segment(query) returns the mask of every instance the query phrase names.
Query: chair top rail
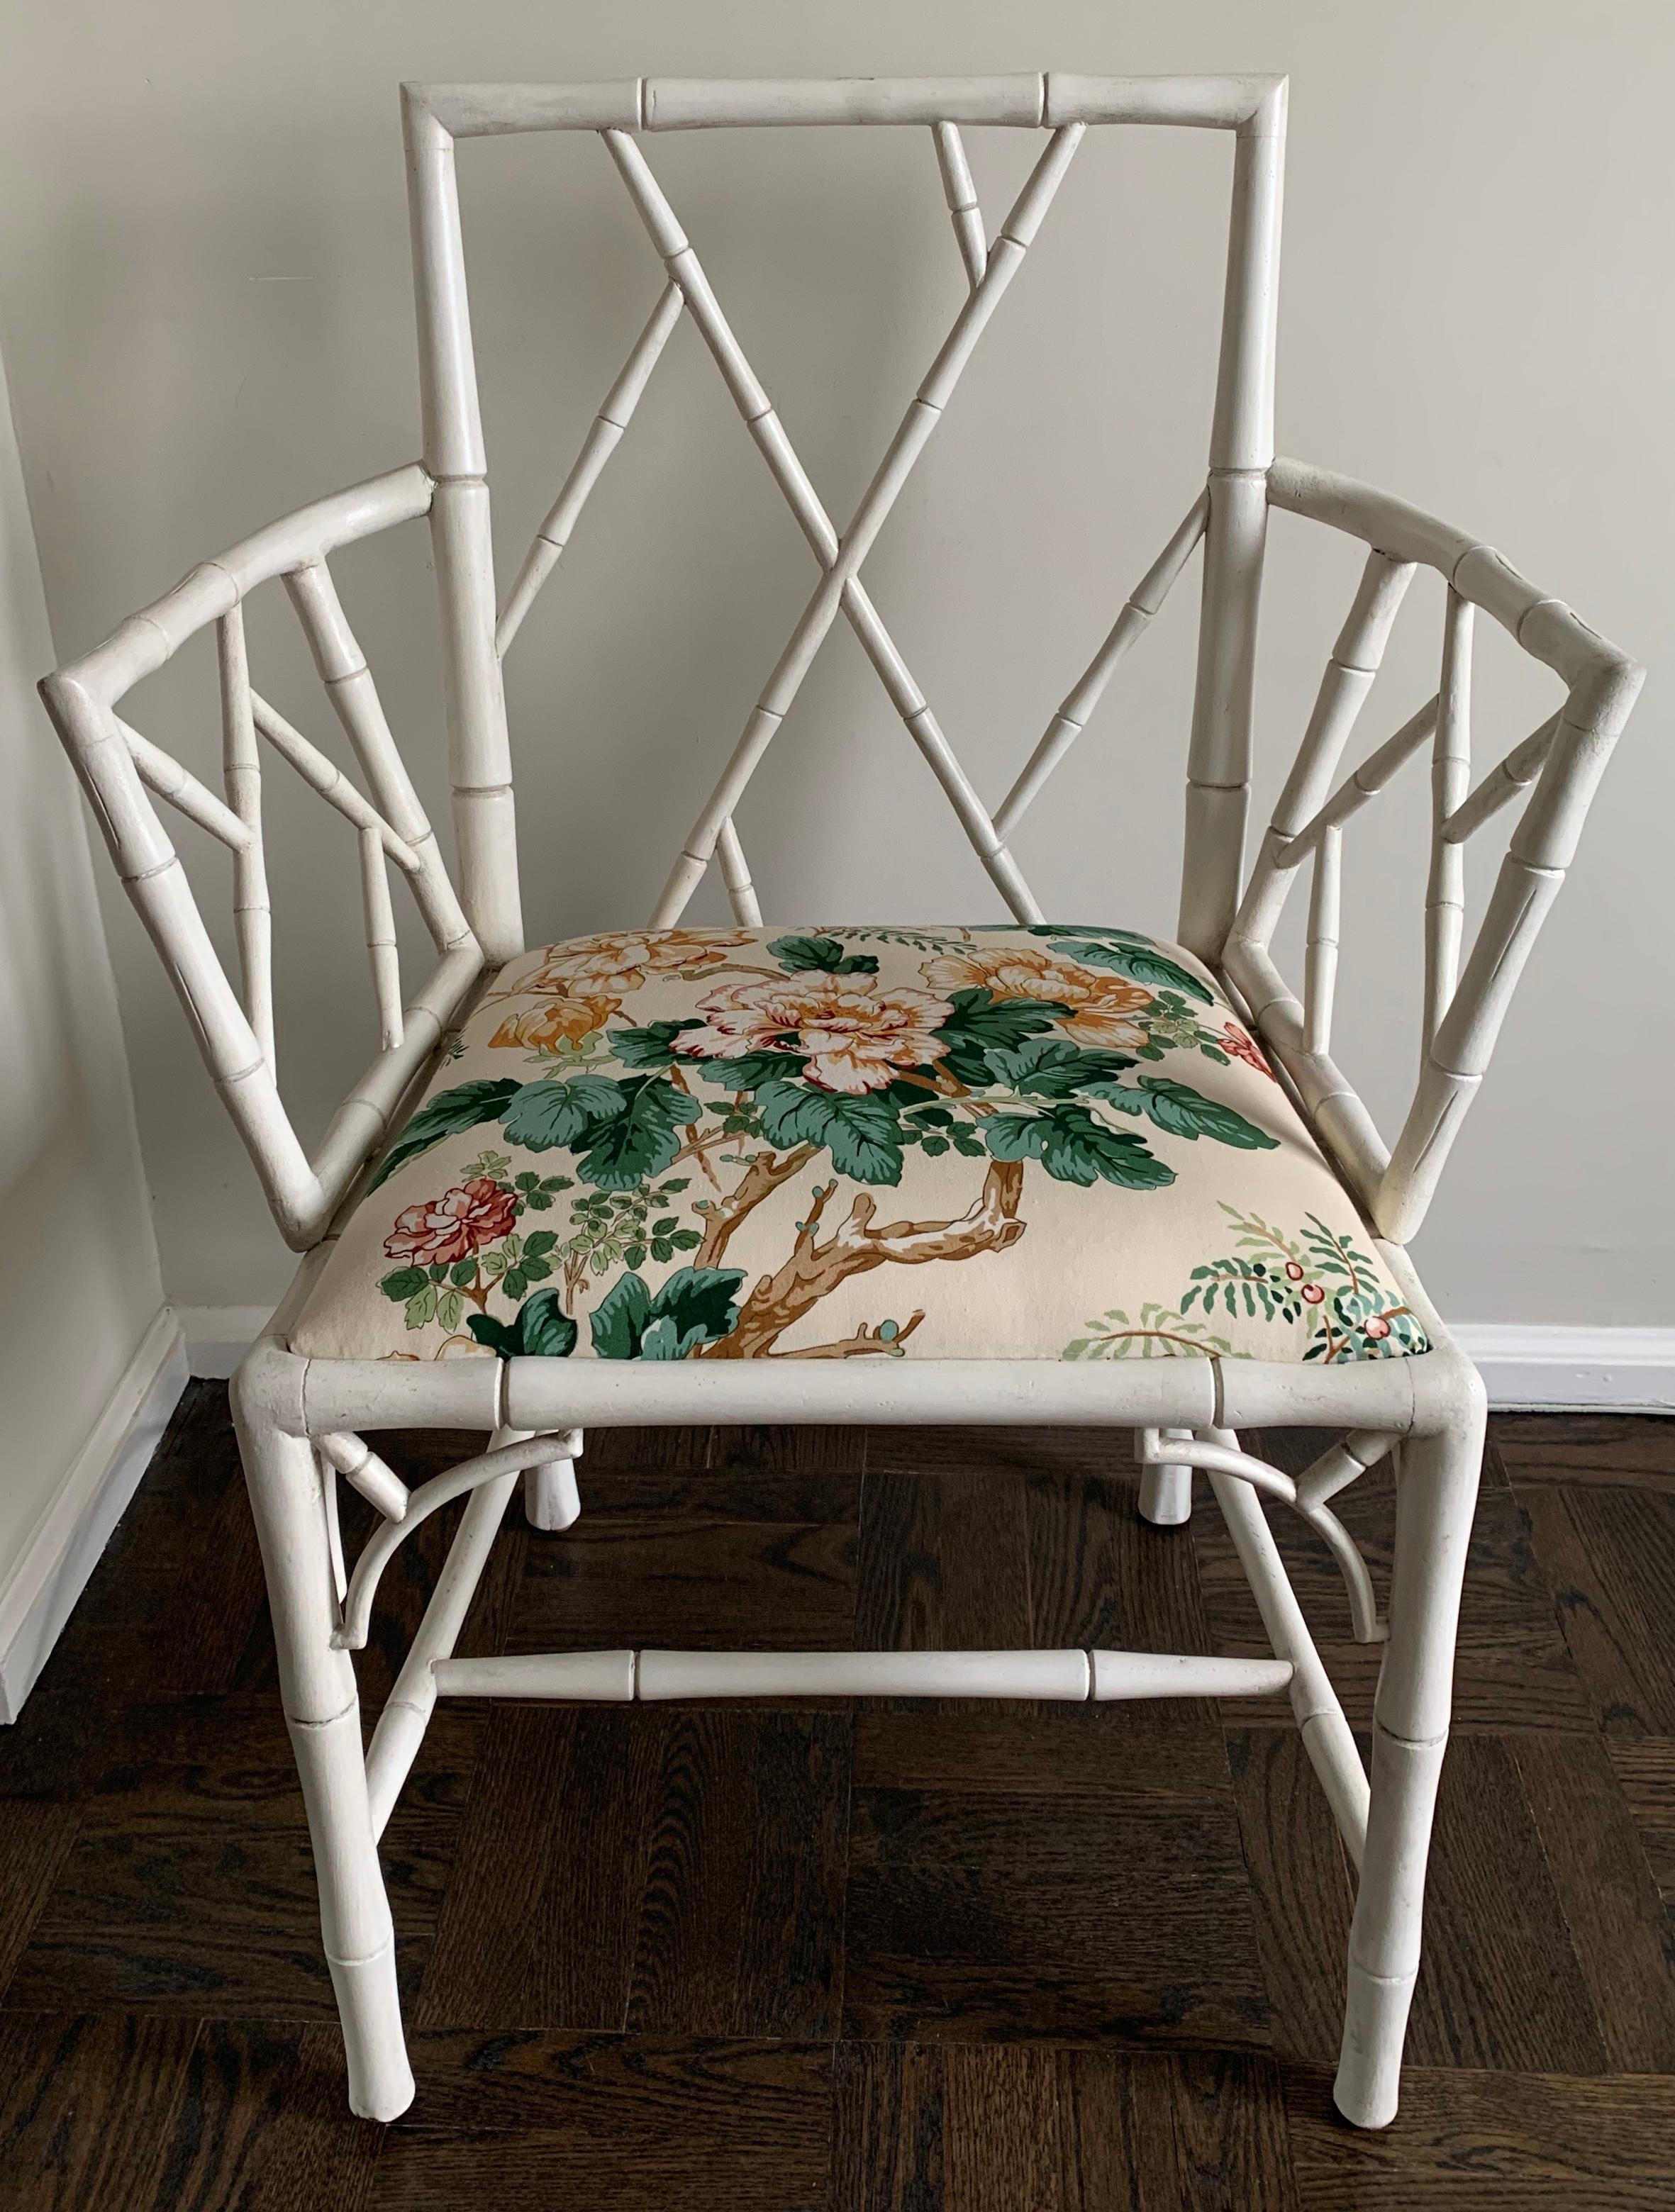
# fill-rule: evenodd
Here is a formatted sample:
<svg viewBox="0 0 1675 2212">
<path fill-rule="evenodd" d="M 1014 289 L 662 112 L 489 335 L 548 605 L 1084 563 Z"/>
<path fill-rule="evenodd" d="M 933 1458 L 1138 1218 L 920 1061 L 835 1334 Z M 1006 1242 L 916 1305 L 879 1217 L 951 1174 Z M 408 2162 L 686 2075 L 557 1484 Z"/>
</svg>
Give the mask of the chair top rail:
<svg viewBox="0 0 1675 2212">
<path fill-rule="evenodd" d="M 750 79 L 637 78 L 559 83 L 408 83 L 402 88 L 410 112 L 428 115 L 453 137 L 560 130 L 649 131 L 725 127 L 969 125 L 1052 130 L 1071 123 L 1154 125 L 1230 129 L 1246 135 L 1270 135 L 1282 126 L 1285 78 L 1274 75 L 1102 76 L 1048 71 L 993 76 Z"/>
<path fill-rule="evenodd" d="M 108 709 L 140 680 L 165 664 L 192 635 L 229 611 L 261 583 L 315 565 L 338 548 L 429 512 L 436 488 L 422 464 L 411 463 L 300 507 L 191 569 L 169 592 L 124 621 L 99 647 L 66 665 L 47 680 L 56 686 L 75 687 L 97 708 Z"/>
<path fill-rule="evenodd" d="M 1333 471 L 1282 457 L 1270 466 L 1268 479 L 1270 504 L 1352 535 L 1393 560 L 1422 563 L 1440 572 L 1461 597 L 1481 607 L 1512 635 L 1521 648 L 1553 670 L 1573 691 L 1599 690 L 1597 699 L 1573 698 L 1566 716 L 1577 727 L 1597 726 L 1580 720 L 1578 711 L 1597 714 L 1600 722 L 1621 718 L 1616 695 L 1624 682 L 1639 680 L 1637 664 L 1581 619 L 1567 604 L 1530 582 L 1495 550 L 1465 532 L 1391 494 Z"/>
</svg>

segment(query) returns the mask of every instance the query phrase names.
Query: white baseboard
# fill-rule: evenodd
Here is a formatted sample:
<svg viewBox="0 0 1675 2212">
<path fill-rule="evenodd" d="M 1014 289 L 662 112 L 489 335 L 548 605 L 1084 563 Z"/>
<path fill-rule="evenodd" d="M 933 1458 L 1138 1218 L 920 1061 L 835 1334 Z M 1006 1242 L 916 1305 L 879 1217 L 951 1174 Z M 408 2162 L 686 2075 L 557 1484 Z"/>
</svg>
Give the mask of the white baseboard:
<svg viewBox="0 0 1675 2212">
<path fill-rule="evenodd" d="M 0 1589 L 0 1723 L 14 1722 L 148 1466 L 190 1377 L 186 1347 L 177 1317 L 166 1307 L 157 1316 Z"/>
<path fill-rule="evenodd" d="M 1507 1411 L 1587 1411 L 1675 1413 L 1675 1328 L 1484 1324 L 1457 1326 L 1450 1332 L 1482 1372 L 1492 1408 Z"/>
<path fill-rule="evenodd" d="M 1483 1372 L 1492 1407 L 1501 1411 L 1586 1410 L 1675 1413 L 1675 1328 L 1480 1323 L 1455 1327 L 1451 1333 Z M 270 1309 L 259 1306 L 179 1308 L 194 1376 L 229 1376 L 269 1317 Z"/>
</svg>

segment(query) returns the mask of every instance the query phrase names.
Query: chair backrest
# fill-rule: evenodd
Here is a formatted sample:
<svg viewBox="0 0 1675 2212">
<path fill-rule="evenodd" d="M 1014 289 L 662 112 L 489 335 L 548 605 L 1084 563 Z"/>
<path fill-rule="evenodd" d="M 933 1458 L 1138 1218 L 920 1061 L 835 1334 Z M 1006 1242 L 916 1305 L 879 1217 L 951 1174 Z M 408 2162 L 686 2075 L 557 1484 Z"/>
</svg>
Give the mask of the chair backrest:
<svg viewBox="0 0 1675 2212">
<path fill-rule="evenodd" d="M 1273 369 L 1286 84 L 1276 77 L 1027 77 L 758 82 L 652 79 L 573 85 L 411 86 L 404 88 L 423 410 L 423 461 L 299 511 L 210 562 L 41 687 L 131 896 L 159 946 L 285 1237 L 301 1249 L 320 1238 L 482 973 L 523 949 L 502 661 L 632 416 L 672 329 L 689 314 L 813 551 L 812 595 L 672 869 L 652 921 L 670 927 L 713 860 L 740 921 L 760 919 L 733 811 L 827 634 L 846 620 L 1014 916 L 1043 919 L 1007 841 L 1201 539 L 1204 556 L 1179 936 L 1227 977 L 1380 1231 L 1403 1240 L 1416 1228 L 1484 1067 L 1523 963 L 1568 866 L 1594 785 L 1642 680 L 1636 666 L 1474 538 L 1365 486 L 1273 456 Z M 1145 124 L 1229 130 L 1235 142 L 1226 284 L 1208 477 L 992 814 L 984 806 L 868 596 L 860 571 L 1091 126 Z M 918 127 L 934 147 L 967 293 L 856 512 L 841 532 L 823 507 L 656 177 L 645 148 L 662 131 L 773 125 Z M 663 289 L 509 589 L 498 602 L 454 162 L 460 138 L 559 129 L 597 133 L 644 222 Z M 380 1049 L 310 1158 L 280 1102 L 273 1038 L 259 737 L 355 829 Z M 1353 816 L 1428 741 L 1433 795 L 1421 1078 L 1398 1142 L 1389 1149 L 1330 1054 L 1343 832 Z M 1268 508 L 1277 505 L 1365 541 L 1367 565 L 1253 871 L 1244 881 L 1257 617 Z M 428 514 L 441 600 L 458 889 L 442 861 L 330 574 L 337 547 Z M 1439 692 L 1333 792 L 1330 787 L 1410 580 L 1422 562 L 1447 580 Z M 219 640 L 225 797 L 216 795 L 117 714 L 124 694 L 211 623 Z M 361 790 L 250 684 L 241 612 L 247 593 L 283 579 L 362 776 Z M 1472 612 L 1482 606 L 1568 687 L 1560 710 L 1471 787 L 1469 702 Z M 229 983 L 151 799 L 165 799 L 232 850 L 241 989 Z M 972 124 L 1035 131 L 1045 141 L 1020 193 L 991 238 L 975 194 L 960 132 Z M 1476 939 L 1465 943 L 1462 846 L 1504 805 L 1526 803 Z M 440 956 L 429 981 L 404 1008 L 387 879 L 389 861 L 410 887 Z M 1270 957 L 1275 923 L 1305 860 L 1313 867 L 1304 992 L 1294 997 Z"/>
<path fill-rule="evenodd" d="M 502 959 L 522 944 L 501 659 L 562 552 L 679 319 L 689 313 L 813 554 L 818 580 L 673 867 L 653 921 L 670 927 L 713 860 L 740 921 L 759 918 L 733 811 L 839 616 L 855 630 L 907 730 L 935 773 L 965 834 L 1016 917 L 1043 918 L 1006 841 L 1202 536 L 1205 605 L 1190 756 L 1180 936 L 1196 951 L 1215 957 L 1237 906 L 1250 765 L 1255 624 L 1273 441 L 1273 368 L 1286 86 L 1276 77 L 1117 78 L 1049 74 L 995 77 L 741 82 L 651 78 L 572 85 L 406 86 L 403 93 L 417 297 L 425 466 L 437 484 L 431 519 L 447 626 L 452 777 L 464 907 L 486 952 Z M 1170 124 L 1232 131 L 1236 143 L 1222 330 L 1206 493 L 1186 488 L 1186 519 L 1126 605 L 997 811 L 989 813 L 866 592 L 861 568 L 1050 208 L 1088 127 Z M 839 125 L 919 128 L 933 143 L 968 291 L 856 512 L 840 530 L 828 514 L 737 338 L 647 155 L 666 131 Z M 665 276 L 661 298 L 602 405 L 498 615 L 493 603 L 488 484 L 454 169 L 458 139 L 549 130 L 599 133 L 644 224 Z M 1045 143 L 1018 197 L 990 239 L 960 138 L 965 125 L 1001 125 L 1040 134 Z"/>
</svg>

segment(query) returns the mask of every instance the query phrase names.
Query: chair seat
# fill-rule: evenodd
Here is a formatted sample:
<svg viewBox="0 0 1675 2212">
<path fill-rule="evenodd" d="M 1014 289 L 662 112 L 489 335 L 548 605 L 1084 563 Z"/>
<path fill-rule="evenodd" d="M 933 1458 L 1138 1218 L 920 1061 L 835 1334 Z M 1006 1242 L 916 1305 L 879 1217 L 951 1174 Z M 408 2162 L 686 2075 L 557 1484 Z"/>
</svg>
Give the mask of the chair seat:
<svg viewBox="0 0 1675 2212">
<path fill-rule="evenodd" d="M 1359 1213 L 1210 973 L 1185 951 L 1118 927 L 1045 925 L 779 930 L 688 929 L 597 934 L 521 955 L 494 977 L 341 1233 L 290 1338 L 311 1357 L 411 1359 L 515 1354 L 618 1358 L 882 1357 L 1058 1359 L 1213 1356 L 1332 1364 L 1425 1352 L 1424 1330 L 1381 1270 Z"/>
</svg>

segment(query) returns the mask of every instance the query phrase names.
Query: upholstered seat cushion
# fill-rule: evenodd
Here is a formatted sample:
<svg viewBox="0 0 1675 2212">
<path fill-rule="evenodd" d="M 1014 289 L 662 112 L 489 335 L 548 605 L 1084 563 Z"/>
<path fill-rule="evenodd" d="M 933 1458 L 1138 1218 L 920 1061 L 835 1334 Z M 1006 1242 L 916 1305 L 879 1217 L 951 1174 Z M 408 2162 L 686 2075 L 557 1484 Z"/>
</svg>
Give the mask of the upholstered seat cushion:
<svg viewBox="0 0 1675 2212">
<path fill-rule="evenodd" d="M 1422 1352 L 1424 1334 L 1378 1265 L 1366 1227 L 1209 972 L 1183 950 L 1112 927 L 1010 926 L 614 932 L 522 955 L 494 979 L 342 1233 L 290 1340 L 311 1356 L 419 1359 L 499 1353 L 616 1358 L 888 1357 L 1067 1359 L 1209 1355 L 1332 1363 Z"/>
</svg>

